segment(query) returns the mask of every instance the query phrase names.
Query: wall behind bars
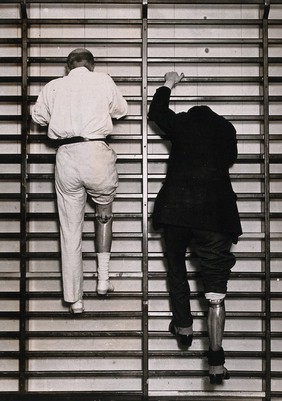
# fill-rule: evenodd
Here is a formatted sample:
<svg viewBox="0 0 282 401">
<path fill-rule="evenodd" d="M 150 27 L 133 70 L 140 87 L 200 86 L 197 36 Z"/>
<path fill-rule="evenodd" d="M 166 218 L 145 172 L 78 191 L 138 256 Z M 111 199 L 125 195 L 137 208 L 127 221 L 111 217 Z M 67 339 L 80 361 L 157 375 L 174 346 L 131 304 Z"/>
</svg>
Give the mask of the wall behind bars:
<svg viewBox="0 0 282 401">
<path fill-rule="evenodd" d="M 281 211 L 282 207 L 281 168 L 281 79 L 282 5 L 277 2 L 271 6 L 267 31 L 262 22 L 263 8 L 260 1 L 249 4 L 176 4 L 166 1 L 149 3 L 147 16 L 140 2 L 114 4 L 110 2 L 73 4 L 33 2 L 27 5 L 28 107 L 32 106 L 42 86 L 51 79 L 64 75 L 65 58 L 73 48 L 84 46 L 93 52 L 96 59 L 96 70 L 110 73 L 129 103 L 129 116 L 115 125 L 110 145 L 117 151 L 120 183 L 114 206 L 114 214 L 111 279 L 117 291 L 103 299 L 96 296 L 96 258 L 94 240 L 94 208 L 90 201 L 87 205 L 83 240 L 86 313 L 81 317 L 70 316 L 66 305 L 62 303 L 58 224 L 53 178 L 55 150 L 46 144 L 46 132 L 30 124 L 28 128 L 26 200 L 27 204 L 24 210 L 21 183 L 24 165 L 20 157 L 22 150 L 22 99 L 21 74 L 22 36 L 19 4 L 1 4 L 0 44 L 3 60 L 0 66 L 1 133 L 0 152 L 3 156 L 1 163 L 0 319 L 0 391 L 93 392 L 124 392 L 136 395 L 197 397 L 224 399 L 229 396 L 235 399 L 282 399 L 281 352 Z M 153 231 L 150 218 L 154 200 L 164 178 L 169 145 L 160 140 L 156 127 L 146 121 L 147 108 L 156 88 L 162 84 L 164 73 L 171 70 L 185 73 L 185 79 L 172 93 L 172 106 L 175 111 L 182 111 L 198 104 L 207 104 L 233 122 L 238 134 L 239 160 L 231 169 L 233 187 L 237 193 L 244 234 L 233 249 L 238 259 L 233 270 L 226 305 L 227 314 L 224 347 L 226 351 L 226 364 L 233 377 L 218 390 L 208 384 L 206 352 L 208 345 L 205 317 L 207 309 L 198 275 L 197 261 L 187 252 L 187 267 L 192 293 L 192 310 L 195 317 L 195 341 L 188 352 L 179 351 L 175 339 L 167 332 L 171 317 L 166 282 L 166 267 L 160 234 Z M 269 87 L 265 88 L 263 61 L 268 50 Z M 263 49 L 263 41 L 267 32 L 269 36 L 269 46 Z M 25 228 L 21 224 L 23 209 L 27 218 Z M 25 256 L 21 251 L 21 240 L 25 246 Z M 26 272 L 21 276 L 21 266 L 25 266 Z M 269 103 L 264 104 L 265 96 L 269 96 Z"/>
</svg>

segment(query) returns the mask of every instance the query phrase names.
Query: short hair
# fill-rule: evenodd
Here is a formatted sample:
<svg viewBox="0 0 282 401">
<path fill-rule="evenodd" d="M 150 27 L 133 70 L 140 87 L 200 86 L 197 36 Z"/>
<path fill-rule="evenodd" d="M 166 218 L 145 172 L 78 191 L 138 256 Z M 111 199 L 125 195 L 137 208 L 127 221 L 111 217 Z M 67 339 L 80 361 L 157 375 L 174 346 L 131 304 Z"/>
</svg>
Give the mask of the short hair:
<svg viewBox="0 0 282 401">
<path fill-rule="evenodd" d="M 69 69 L 70 70 L 71 70 L 78 67 L 84 66 L 90 70 L 94 65 L 94 57 L 92 53 L 88 50 L 84 48 L 77 48 L 70 53 L 67 58 L 67 65 Z"/>
</svg>

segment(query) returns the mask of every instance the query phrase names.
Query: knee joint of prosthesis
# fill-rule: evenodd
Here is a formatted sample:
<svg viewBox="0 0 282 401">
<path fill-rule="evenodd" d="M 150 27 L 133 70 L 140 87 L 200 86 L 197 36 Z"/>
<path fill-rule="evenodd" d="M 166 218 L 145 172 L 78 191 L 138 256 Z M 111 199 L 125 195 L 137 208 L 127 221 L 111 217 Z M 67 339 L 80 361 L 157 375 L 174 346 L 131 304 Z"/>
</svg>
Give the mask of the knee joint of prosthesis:
<svg viewBox="0 0 282 401">
<path fill-rule="evenodd" d="M 98 212 L 96 214 L 96 220 L 98 224 L 110 224 L 111 221 L 113 217 L 113 215 L 112 213 Z"/>
<path fill-rule="evenodd" d="M 226 294 L 221 293 L 209 292 L 210 293 L 205 293 L 205 297 L 207 300 L 210 307 L 219 307 L 224 305 L 224 301 Z"/>
</svg>

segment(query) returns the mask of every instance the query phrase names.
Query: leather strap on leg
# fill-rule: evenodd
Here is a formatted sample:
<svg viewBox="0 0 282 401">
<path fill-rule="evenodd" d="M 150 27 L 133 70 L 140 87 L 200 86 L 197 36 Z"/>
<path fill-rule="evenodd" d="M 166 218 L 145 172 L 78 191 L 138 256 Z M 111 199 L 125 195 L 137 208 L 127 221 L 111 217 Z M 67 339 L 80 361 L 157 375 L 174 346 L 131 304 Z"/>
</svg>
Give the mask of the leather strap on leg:
<svg viewBox="0 0 282 401">
<path fill-rule="evenodd" d="M 224 351 L 222 347 L 217 351 L 213 351 L 210 347 L 208 353 L 208 364 L 211 366 L 215 366 L 224 365 L 225 361 Z"/>
</svg>

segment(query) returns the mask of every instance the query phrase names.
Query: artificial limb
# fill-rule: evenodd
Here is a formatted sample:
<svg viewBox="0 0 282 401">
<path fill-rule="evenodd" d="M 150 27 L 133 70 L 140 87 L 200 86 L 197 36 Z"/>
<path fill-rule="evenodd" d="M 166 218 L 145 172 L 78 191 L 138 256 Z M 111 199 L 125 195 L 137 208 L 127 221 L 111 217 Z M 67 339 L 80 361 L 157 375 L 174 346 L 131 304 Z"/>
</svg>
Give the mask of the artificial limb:
<svg viewBox="0 0 282 401">
<path fill-rule="evenodd" d="M 209 306 L 208 313 L 208 318 L 207 322 L 210 345 L 208 354 L 209 372 L 210 384 L 222 384 L 223 379 L 229 379 L 229 373 L 224 366 L 225 361 L 224 352 L 222 345 L 225 321 L 225 309 L 224 302 L 225 294 L 217 293 L 206 293 L 205 296 L 208 301 Z"/>
<path fill-rule="evenodd" d="M 112 209 L 112 204 L 104 205 L 97 204 L 95 226 L 96 237 L 97 259 L 98 282 L 97 287 L 97 293 L 100 295 L 106 295 L 108 291 L 114 291 L 114 287 L 109 280 L 109 269 L 110 255 L 112 240 L 112 222 L 113 218 Z"/>
</svg>

